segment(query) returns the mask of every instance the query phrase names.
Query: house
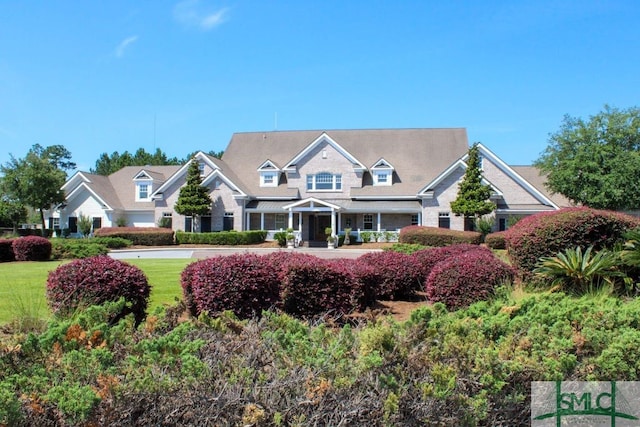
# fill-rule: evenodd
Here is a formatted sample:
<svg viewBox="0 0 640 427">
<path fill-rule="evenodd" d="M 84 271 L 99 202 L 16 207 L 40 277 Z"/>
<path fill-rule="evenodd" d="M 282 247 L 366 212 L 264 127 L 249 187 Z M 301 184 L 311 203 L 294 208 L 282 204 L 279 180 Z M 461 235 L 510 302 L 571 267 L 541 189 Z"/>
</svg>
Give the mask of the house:
<svg viewBox="0 0 640 427">
<path fill-rule="evenodd" d="M 207 187 L 212 200 L 211 213 L 198 221 L 201 232 L 228 230 L 268 230 L 271 236 L 277 231 L 292 227 L 299 239 L 306 241 L 326 240 L 325 228 L 341 233 L 348 227 L 354 232 L 373 231 L 394 231 L 408 225 L 416 224 L 463 230 L 464 218 L 451 214 L 450 204 L 457 196 L 458 184 L 465 172 L 469 146 L 466 130 L 462 128 L 441 129 L 402 129 L 250 132 L 234 134 L 221 160 L 200 152 L 191 160 L 199 163 L 203 185 Z M 154 226 L 163 221 L 175 230 L 192 230 L 192 218 L 179 215 L 173 209 L 186 178 L 189 164 L 181 166 L 163 166 L 127 167 L 107 177 L 79 171 L 64 184 L 66 203 L 49 212 L 49 227 L 68 227 L 72 233 L 77 230 L 77 218 L 81 215 L 92 217 L 94 228 L 119 225 L 138 226 Z M 568 205 L 567 199 L 549 194 L 537 169 L 530 166 L 508 166 L 484 145 L 479 144 L 484 181 L 492 188 L 491 200 L 496 203 L 495 230 L 506 229 L 510 217 L 557 209 Z"/>
</svg>

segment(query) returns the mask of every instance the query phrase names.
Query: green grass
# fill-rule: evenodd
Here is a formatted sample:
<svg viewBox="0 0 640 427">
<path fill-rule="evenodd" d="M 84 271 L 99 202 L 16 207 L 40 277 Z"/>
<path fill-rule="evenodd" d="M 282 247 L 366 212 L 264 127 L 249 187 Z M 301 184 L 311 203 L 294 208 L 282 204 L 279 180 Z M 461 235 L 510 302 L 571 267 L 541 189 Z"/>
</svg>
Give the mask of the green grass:
<svg viewBox="0 0 640 427">
<path fill-rule="evenodd" d="M 32 319 L 47 319 L 50 315 L 45 296 L 45 290 L 48 273 L 66 261 L 51 261 L 49 262 L 22 262 L 0 263 L 0 325 L 13 321 L 23 322 Z M 186 265 L 194 261 L 193 259 L 132 259 L 127 262 L 140 268 L 147 276 L 152 289 L 149 307 L 149 311 L 164 304 L 173 304 L 177 298 L 181 298 L 180 274 Z"/>
</svg>

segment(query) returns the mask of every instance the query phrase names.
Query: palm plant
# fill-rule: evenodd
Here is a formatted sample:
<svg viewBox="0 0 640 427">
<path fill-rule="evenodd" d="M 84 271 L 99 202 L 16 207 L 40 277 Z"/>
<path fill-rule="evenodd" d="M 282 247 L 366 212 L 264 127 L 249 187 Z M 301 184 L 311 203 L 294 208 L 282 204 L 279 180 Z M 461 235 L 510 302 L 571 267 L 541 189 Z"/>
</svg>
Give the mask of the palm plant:
<svg viewBox="0 0 640 427">
<path fill-rule="evenodd" d="M 571 291 L 579 293 L 588 292 L 600 288 L 604 283 L 614 286 L 617 277 L 624 277 L 624 273 L 618 269 L 620 260 L 616 253 L 604 249 L 593 254 L 593 246 L 589 246 L 583 253 L 582 247 L 569 248 L 553 257 L 541 257 L 534 271 L 539 276 L 552 279 L 552 285 Z"/>
<path fill-rule="evenodd" d="M 620 257 L 625 264 L 634 267 L 640 267 L 640 229 L 635 229 L 627 232 L 624 236 L 626 240 L 620 253 Z"/>
</svg>

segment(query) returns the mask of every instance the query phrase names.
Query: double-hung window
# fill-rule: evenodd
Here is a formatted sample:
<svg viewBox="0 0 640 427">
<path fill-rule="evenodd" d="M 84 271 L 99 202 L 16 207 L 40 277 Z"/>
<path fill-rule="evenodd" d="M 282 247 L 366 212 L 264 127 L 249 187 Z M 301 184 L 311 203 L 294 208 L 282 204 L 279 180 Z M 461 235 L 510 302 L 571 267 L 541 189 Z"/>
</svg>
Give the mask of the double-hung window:
<svg viewBox="0 0 640 427">
<path fill-rule="evenodd" d="M 314 175 L 307 175 L 307 191 L 342 191 L 342 178 L 341 174 L 333 174 L 326 172 L 322 172 Z"/>
<path fill-rule="evenodd" d="M 149 186 L 150 185 L 142 183 L 138 185 L 138 199 L 140 200 L 144 200 L 148 199 L 149 193 Z"/>
</svg>

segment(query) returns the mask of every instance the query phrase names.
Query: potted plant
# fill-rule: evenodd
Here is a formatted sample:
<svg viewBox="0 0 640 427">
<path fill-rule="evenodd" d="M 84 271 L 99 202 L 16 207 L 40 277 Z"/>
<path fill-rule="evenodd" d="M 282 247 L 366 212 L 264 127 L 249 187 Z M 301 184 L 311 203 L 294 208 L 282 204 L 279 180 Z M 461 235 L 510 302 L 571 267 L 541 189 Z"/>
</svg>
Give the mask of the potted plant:
<svg viewBox="0 0 640 427">
<path fill-rule="evenodd" d="M 325 229 L 325 233 L 327 236 L 328 248 L 330 249 L 334 249 L 335 247 L 335 237 L 333 234 L 333 230 L 330 226 Z"/>
<path fill-rule="evenodd" d="M 346 228 L 344 229 L 345 233 L 344 245 L 350 245 L 350 234 L 352 230 L 351 228 Z"/>
<path fill-rule="evenodd" d="M 294 248 L 295 244 L 295 236 L 293 232 L 293 228 L 288 228 L 287 227 L 285 239 L 286 237 L 286 242 L 287 248 Z"/>
</svg>

